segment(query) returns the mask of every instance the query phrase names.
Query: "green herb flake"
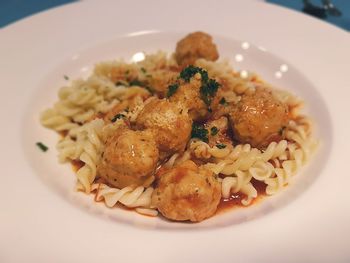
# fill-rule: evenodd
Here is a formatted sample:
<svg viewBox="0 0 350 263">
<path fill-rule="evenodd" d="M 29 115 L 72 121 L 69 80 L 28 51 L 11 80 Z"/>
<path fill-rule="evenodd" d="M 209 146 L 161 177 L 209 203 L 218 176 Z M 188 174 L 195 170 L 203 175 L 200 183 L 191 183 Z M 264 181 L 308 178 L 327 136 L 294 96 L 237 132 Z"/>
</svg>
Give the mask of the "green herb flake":
<svg viewBox="0 0 350 263">
<path fill-rule="evenodd" d="M 145 68 L 143 67 L 141 67 L 140 70 L 145 74 L 147 72 Z"/>
<path fill-rule="evenodd" d="M 212 100 L 216 93 L 220 85 L 215 79 L 209 79 L 209 77 L 207 71 L 199 67 L 196 67 L 192 65 L 191 65 L 183 69 L 180 73 L 179 78 L 183 79 L 185 82 L 189 82 L 192 77 L 196 74 L 199 73 L 201 76 L 201 81 L 200 94 L 201 98 L 206 105 L 207 105 L 208 109 L 209 112 L 213 112 L 212 111 L 210 107 Z"/>
<path fill-rule="evenodd" d="M 200 91 L 202 100 L 204 101 L 207 106 L 210 106 L 212 99 L 215 95 L 220 85 L 217 81 L 213 79 L 209 79 L 208 81 L 201 86 Z"/>
<path fill-rule="evenodd" d="M 41 142 L 37 142 L 36 144 L 38 148 L 44 152 L 48 151 L 49 148 Z"/>
<path fill-rule="evenodd" d="M 128 75 L 130 72 L 130 70 L 126 70 L 125 73 L 125 75 Z"/>
<path fill-rule="evenodd" d="M 208 72 L 203 69 L 199 67 L 196 67 L 192 65 L 190 65 L 184 69 L 180 72 L 180 78 L 181 78 L 187 82 L 191 81 L 190 80 L 195 74 L 200 73 L 202 81 L 203 82 L 207 82 L 208 80 Z"/>
<path fill-rule="evenodd" d="M 217 127 L 213 126 L 210 131 L 211 131 L 211 135 L 214 136 L 219 132 L 217 131 L 219 131 Z"/>
<path fill-rule="evenodd" d="M 226 145 L 221 143 L 220 144 L 216 144 L 216 146 L 217 148 L 222 149 L 226 148 Z"/>
<path fill-rule="evenodd" d="M 199 124 L 193 123 L 192 127 L 191 138 L 197 138 L 207 143 L 209 142 L 208 135 L 209 134 L 208 130 L 204 128 L 204 126 Z"/>
<path fill-rule="evenodd" d="M 223 96 L 219 102 L 221 105 L 225 106 L 229 105 L 228 104 L 225 98 Z"/>
<path fill-rule="evenodd" d="M 67 80 L 69 80 L 69 77 L 66 75 L 64 75 L 64 79 Z"/>
<path fill-rule="evenodd" d="M 197 67 L 195 67 L 191 65 L 183 69 L 180 73 L 180 78 L 181 78 L 187 82 L 189 82 L 192 77 L 199 71 L 199 68 Z"/>
<path fill-rule="evenodd" d="M 115 85 L 118 86 L 126 86 L 129 84 L 127 82 L 120 80 L 116 82 Z"/>
<path fill-rule="evenodd" d="M 153 88 L 149 86 L 145 86 L 142 88 L 145 88 L 149 93 L 153 95 L 155 92 L 154 88 Z"/>
<path fill-rule="evenodd" d="M 123 114 L 117 113 L 119 114 L 117 114 L 110 120 L 113 122 L 114 122 L 119 119 L 122 118 L 123 118 L 127 117 Z"/>
<path fill-rule="evenodd" d="M 172 96 L 177 90 L 179 88 L 179 84 L 177 83 L 173 84 L 172 84 L 168 86 L 168 91 L 166 97 L 168 98 Z"/>
<path fill-rule="evenodd" d="M 144 83 L 143 83 L 140 81 L 136 79 L 133 80 L 129 82 L 129 86 L 135 86 L 144 87 L 145 86 Z"/>
</svg>

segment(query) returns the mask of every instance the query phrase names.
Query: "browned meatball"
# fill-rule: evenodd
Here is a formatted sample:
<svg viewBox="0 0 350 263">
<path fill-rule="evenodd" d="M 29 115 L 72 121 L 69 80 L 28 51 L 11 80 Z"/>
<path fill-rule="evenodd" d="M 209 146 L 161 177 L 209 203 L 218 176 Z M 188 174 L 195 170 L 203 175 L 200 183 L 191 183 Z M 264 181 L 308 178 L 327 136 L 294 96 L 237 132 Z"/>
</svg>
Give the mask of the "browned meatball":
<svg viewBox="0 0 350 263">
<path fill-rule="evenodd" d="M 199 167 L 191 161 L 187 161 L 177 167 L 171 169 L 162 174 L 158 183 L 158 185 L 152 195 L 152 202 L 162 215 L 169 219 L 180 221 L 189 220 L 195 222 L 201 221 L 211 216 L 216 212 L 221 196 L 221 186 L 211 171 Z"/>
<path fill-rule="evenodd" d="M 262 149 L 268 145 L 271 141 L 278 141 L 282 139 L 281 134 L 281 129 L 286 126 L 289 118 L 288 106 L 281 102 L 273 95 L 271 90 L 264 88 L 257 88 L 255 92 L 243 95 L 241 99 L 233 109 L 230 115 L 233 131 L 236 138 L 242 143 L 248 143 L 255 147 Z"/>
<path fill-rule="evenodd" d="M 201 97 L 200 90 L 201 84 L 202 86 L 201 78 L 200 74 L 196 74 L 189 82 L 183 82 L 176 91 L 170 98 L 170 101 L 174 102 L 180 105 L 183 105 L 188 108 L 188 112 L 191 118 L 195 121 L 199 121 L 204 120 L 208 113 L 208 107 L 204 102 Z"/>
<path fill-rule="evenodd" d="M 159 153 L 153 135 L 147 131 L 133 131 L 123 127 L 107 140 L 102 160 L 97 168 L 98 174 L 110 184 L 115 187 L 121 188 L 132 185 L 136 186 L 141 185 L 148 186 L 152 181 L 152 177 L 156 168 L 159 156 Z"/>
<path fill-rule="evenodd" d="M 216 46 L 212 41 L 212 37 L 204 32 L 196 32 L 189 34 L 178 42 L 176 48 L 175 57 L 177 62 L 180 66 L 193 65 L 197 59 L 202 58 L 207 60 L 214 61 L 218 59 L 219 55 Z"/>
<path fill-rule="evenodd" d="M 181 106 L 164 99 L 155 99 L 147 103 L 136 119 L 136 127 L 139 129 L 148 129 L 153 132 L 156 141 L 161 152 L 166 155 L 169 155 L 175 152 L 183 151 L 190 136 L 192 125 L 192 121 L 187 113 L 187 109 Z"/>
</svg>

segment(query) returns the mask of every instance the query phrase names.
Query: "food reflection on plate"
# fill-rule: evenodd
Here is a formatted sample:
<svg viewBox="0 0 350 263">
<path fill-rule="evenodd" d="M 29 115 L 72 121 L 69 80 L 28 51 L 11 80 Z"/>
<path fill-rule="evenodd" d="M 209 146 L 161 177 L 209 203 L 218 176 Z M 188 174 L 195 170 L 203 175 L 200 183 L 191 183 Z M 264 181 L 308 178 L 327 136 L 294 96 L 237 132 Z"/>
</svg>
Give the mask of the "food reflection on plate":
<svg viewBox="0 0 350 263">
<path fill-rule="evenodd" d="M 170 55 L 163 52 L 148 54 L 140 61 L 131 64 L 121 61 L 103 62 L 96 65 L 90 77 L 71 81 L 68 85 L 61 88 L 58 93 L 59 99 L 52 107 L 41 114 L 41 124 L 58 132 L 63 136 L 57 144 L 60 162 L 71 162 L 76 166 L 77 190 L 90 194 L 95 194 L 95 201 L 104 201 L 108 207 L 114 207 L 119 203 L 142 214 L 155 216 L 159 213 L 170 220 L 198 222 L 215 215 L 220 203 L 234 201 L 239 206 L 249 206 L 261 195 L 272 195 L 283 189 L 291 179 L 309 159 L 316 146 L 316 142 L 312 135 L 311 119 L 301 113 L 302 101 L 286 91 L 271 86 L 254 73 L 243 76 L 234 70 L 227 61 L 218 60 L 219 54 L 211 36 L 202 32 L 195 32 L 186 36 L 177 43 L 175 53 Z"/>
</svg>

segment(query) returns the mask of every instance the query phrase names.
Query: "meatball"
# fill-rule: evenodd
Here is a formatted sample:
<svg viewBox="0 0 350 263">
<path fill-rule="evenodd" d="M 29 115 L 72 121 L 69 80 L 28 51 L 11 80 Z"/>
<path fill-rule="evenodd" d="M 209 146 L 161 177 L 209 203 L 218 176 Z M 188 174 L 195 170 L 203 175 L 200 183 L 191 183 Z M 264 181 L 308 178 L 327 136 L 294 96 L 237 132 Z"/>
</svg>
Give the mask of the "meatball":
<svg viewBox="0 0 350 263">
<path fill-rule="evenodd" d="M 265 88 L 257 88 L 255 92 L 243 95 L 241 99 L 230 113 L 230 119 L 235 138 L 242 143 L 248 143 L 255 147 L 262 149 L 266 147 L 271 141 L 278 141 L 282 139 L 281 130 L 288 124 L 289 114 L 288 106 L 281 102 L 273 95 L 272 91 Z"/>
<path fill-rule="evenodd" d="M 212 37 L 206 33 L 200 32 L 195 32 L 188 35 L 177 43 L 175 55 L 175 59 L 180 66 L 193 65 L 197 59 L 202 58 L 207 60 L 214 61 L 218 59 L 219 55 L 216 46 L 212 41 Z"/>
<path fill-rule="evenodd" d="M 133 131 L 123 127 L 107 140 L 104 152 L 100 163 L 97 168 L 97 173 L 111 185 L 118 188 L 121 188 L 132 185 L 137 186 L 141 185 L 148 186 L 152 181 L 159 157 L 159 152 L 152 133 L 145 131 Z"/>
<path fill-rule="evenodd" d="M 204 102 L 201 97 L 200 90 L 201 84 L 201 78 L 200 74 L 196 74 L 189 82 L 185 82 L 179 85 L 179 86 L 175 93 L 170 97 L 170 101 L 174 102 L 178 104 L 183 105 L 188 108 L 188 112 L 191 118 L 195 121 L 202 121 L 207 117 L 208 113 L 208 107 Z"/>
<path fill-rule="evenodd" d="M 199 167 L 191 161 L 187 161 L 176 167 L 166 171 L 161 175 L 152 197 L 152 203 L 164 217 L 174 220 L 181 221 L 189 220 L 193 222 L 201 221 L 213 215 L 216 211 L 221 198 L 221 185 L 212 172 L 206 169 Z"/>
<path fill-rule="evenodd" d="M 165 99 L 155 99 L 148 102 L 136 118 L 136 128 L 141 129 L 148 129 L 154 133 L 154 137 L 163 156 L 168 156 L 173 153 L 183 151 L 190 136 L 192 127 L 192 121 L 187 113 L 187 109 Z"/>
</svg>

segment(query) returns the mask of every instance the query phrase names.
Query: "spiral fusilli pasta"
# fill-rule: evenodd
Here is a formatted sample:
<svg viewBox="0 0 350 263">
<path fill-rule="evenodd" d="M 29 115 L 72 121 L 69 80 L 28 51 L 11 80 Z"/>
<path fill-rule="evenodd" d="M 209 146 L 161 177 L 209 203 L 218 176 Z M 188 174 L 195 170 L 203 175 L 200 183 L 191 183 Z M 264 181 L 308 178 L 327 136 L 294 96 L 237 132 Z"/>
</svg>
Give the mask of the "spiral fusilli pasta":
<svg viewBox="0 0 350 263">
<path fill-rule="evenodd" d="M 227 148 L 223 149 L 216 149 L 201 141 L 192 141 L 189 148 L 197 158 L 209 160 L 204 166 L 212 171 L 216 174 L 220 174 L 224 177 L 222 181 L 222 191 L 224 197 L 228 197 L 230 193 L 235 193 L 240 192 L 248 196 L 242 200 L 242 204 L 247 205 L 256 197 L 256 191 L 252 190 L 254 187 L 250 182 L 252 178 L 258 181 L 263 181 L 266 185 L 266 194 L 271 195 L 276 193 L 289 183 L 292 176 L 299 171 L 302 166 L 307 160 L 315 147 L 316 143 L 308 137 L 305 127 L 309 127 L 303 119 L 301 126 L 292 121 L 286 131 L 286 140 L 282 140 L 277 143 L 272 141 L 264 151 L 253 148 L 248 144 L 242 145 L 237 145 L 231 149 Z"/>
<path fill-rule="evenodd" d="M 127 207 L 134 208 L 139 208 L 137 211 L 144 214 L 155 216 L 157 215 L 157 211 L 151 208 L 151 197 L 154 189 L 151 187 L 146 188 L 141 186 L 135 188 L 130 186 L 122 189 L 113 188 L 101 183 L 100 184 L 94 183 L 96 184 L 92 184 L 91 189 L 92 191 L 96 191 L 96 201 L 100 201 L 104 200 L 107 207 L 114 207 L 117 203 L 121 203 Z"/>
</svg>

